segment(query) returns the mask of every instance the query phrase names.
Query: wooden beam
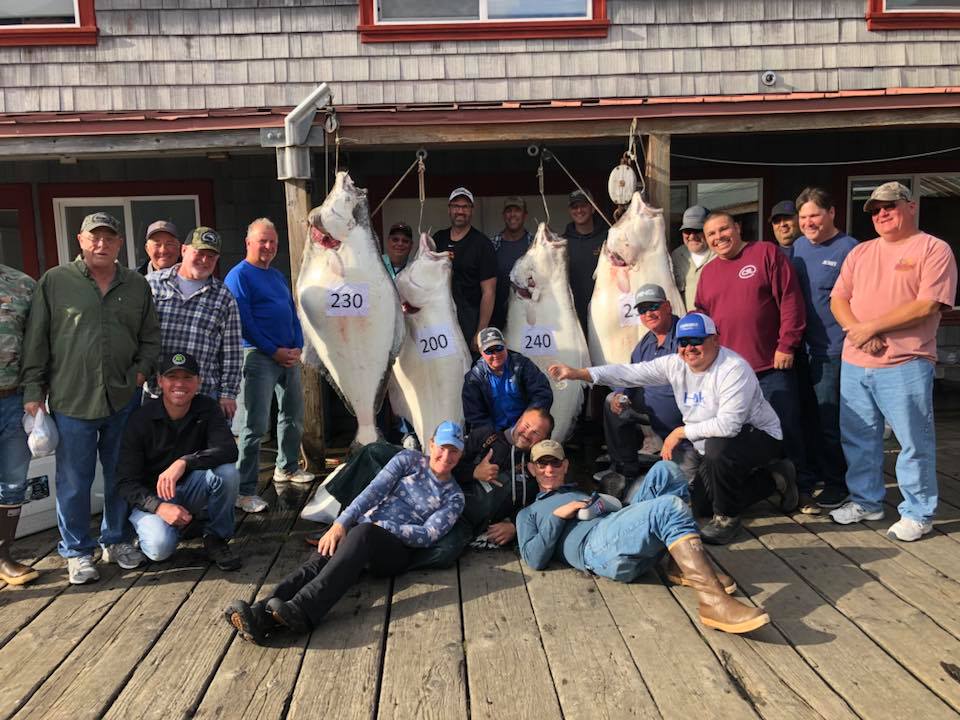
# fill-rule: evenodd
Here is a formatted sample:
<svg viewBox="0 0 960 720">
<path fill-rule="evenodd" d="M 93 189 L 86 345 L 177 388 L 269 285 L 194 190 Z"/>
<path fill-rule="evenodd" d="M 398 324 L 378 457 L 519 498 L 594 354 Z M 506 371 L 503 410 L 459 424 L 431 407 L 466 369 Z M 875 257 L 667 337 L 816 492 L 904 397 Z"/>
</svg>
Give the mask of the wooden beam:
<svg viewBox="0 0 960 720">
<path fill-rule="evenodd" d="M 671 139 L 669 134 L 654 133 L 646 136 L 645 141 L 645 156 L 646 160 L 645 173 L 646 190 L 649 204 L 663 210 L 665 228 L 669 228 L 670 208 L 670 153 Z"/>
<path fill-rule="evenodd" d="M 321 472 L 325 467 L 325 439 L 322 394 L 322 379 L 317 369 L 307 364 L 302 364 L 302 382 L 304 397 L 304 431 L 302 439 L 302 450 L 306 459 L 307 469 L 311 472 Z M 286 205 L 291 285 L 295 300 L 297 296 L 296 290 L 302 258 L 307 238 L 307 225 L 306 220 L 310 210 L 311 200 L 306 179 L 289 179 L 284 181 Z"/>
</svg>

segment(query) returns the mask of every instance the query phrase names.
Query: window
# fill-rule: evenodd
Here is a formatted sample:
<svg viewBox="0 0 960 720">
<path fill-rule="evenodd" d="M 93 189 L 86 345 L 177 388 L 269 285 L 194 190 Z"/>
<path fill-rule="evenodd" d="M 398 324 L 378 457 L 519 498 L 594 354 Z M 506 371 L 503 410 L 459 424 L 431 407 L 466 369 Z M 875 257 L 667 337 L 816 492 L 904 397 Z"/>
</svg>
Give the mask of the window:
<svg viewBox="0 0 960 720">
<path fill-rule="evenodd" d="M 851 177 L 849 181 L 848 204 L 848 233 L 860 241 L 876 237 L 871 217 L 863 210 L 863 205 L 877 186 L 887 181 L 897 181 L 909 188 L 918 204 L 918 224 L 921 229 L 950 243 L 956 255 L 960 249 L 960 238 L 957 237 L 955 211 L 960 199 L 960 174 L 923 174 Z"/>
<path fill-rule="evenodd" d="M 360 0 L 360 39 L 365 42 L 531 38 L 605 37 L 607 33 L 606 0 Z"/>
<path fill-rule="evenodd" d="M 960 28 L 960 0 L 940 0 L 936 1 L 914 0 L 869 0 L 866 14 L 868 30 L 929 29 Z"/>
<path fill-rule="evenodd" d="M 55 45 L 87 45 L 96 44 L 97 36 L 94 7 L 94 0 L 1 0 L 0 5 L 0 46 Z"/>
<path fill-rule="evenodd" d="M 676 245 L 679 241 L 683 210 L 694 205 L 700 205 L 711 211 L 724 211 L 729 213 L 740 223 L 743 240 L 761 240 L 761 219 L 762 179 L 734 179 L 732 180 L 687 181 L 671 183 L 670 234 L 667 244 Z"/>
<path fill-rule="evenodd" d="M 38 250 L 35 231 L 32 192 L 29 184 L 0 184 L 0 263 L 20 270 L 36 278 L 39 274 Z"/>
</svg>

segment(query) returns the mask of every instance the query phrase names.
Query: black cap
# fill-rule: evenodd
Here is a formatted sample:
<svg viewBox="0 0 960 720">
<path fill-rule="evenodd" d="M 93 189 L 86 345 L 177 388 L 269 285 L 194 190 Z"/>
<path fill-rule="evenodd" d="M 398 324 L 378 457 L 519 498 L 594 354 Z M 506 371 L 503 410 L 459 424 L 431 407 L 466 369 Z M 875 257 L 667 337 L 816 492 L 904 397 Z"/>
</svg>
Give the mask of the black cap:
<svg viewBox="0 0 960 720">
<path fill-rule="evenodd" d="M 768 222 L 772 222 L 774 218 L 781 216 L 793 216 L 797 215 L 797 209 L 793 201 L 787 200 L 779 202 L 772 208 L 768 218 Z"/>
<path fill-rule="evenodd" d="M 197 361 L 191 354 L 180 352 L 166 354 L 161 357 L 160 364 L 159 374 L 163 375 L 176 370 L 183 370 L 195 375 L 200 375 L 200 370 Z"/>
<path fill-rule="evenodd" d="M 403 222 L 397 222 L 391 226 L 388 232 L 388 236 L 397 233 L 405 235 L 412 240 L 412 228 L 407 224 Z"/>
</svg>

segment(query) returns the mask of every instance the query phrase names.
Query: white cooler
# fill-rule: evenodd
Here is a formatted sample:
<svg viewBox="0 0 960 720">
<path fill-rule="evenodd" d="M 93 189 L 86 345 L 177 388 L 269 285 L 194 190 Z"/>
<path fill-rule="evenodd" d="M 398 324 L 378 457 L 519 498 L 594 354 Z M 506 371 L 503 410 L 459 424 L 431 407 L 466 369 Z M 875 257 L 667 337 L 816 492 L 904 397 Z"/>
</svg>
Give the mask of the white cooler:
<svg viewBox="0 0 960 720">
<path fill-rule="evenodd" d="M 55 497 L 56 455 L 32 460 L 29 467 L 26 494 L 26 501 L 22 508 L 16 536 L 20 537 L 55 527 L 57 523 Z M 101 465 L 97 462 L 96 473 L 91 494 L 91 514 L 101 513 L 103 506 L 103 478 Z"/>
</svg>

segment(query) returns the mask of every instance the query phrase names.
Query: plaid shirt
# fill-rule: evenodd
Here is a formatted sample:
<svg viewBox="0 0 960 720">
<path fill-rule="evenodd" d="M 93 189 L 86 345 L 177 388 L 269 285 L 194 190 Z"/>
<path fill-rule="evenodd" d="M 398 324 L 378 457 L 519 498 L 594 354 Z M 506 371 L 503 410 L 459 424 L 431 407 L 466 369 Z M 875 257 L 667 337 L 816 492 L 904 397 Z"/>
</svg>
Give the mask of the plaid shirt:
<svg viewBox="0 0 960 720">
<path fill-rule="evenodd" d="M 160 320 L 162 353 L 184 352 L 192 354 L 199 362 L 201 373 L 201 393 L 216 399 L 225 398 L 236 399 L 239 389 L 242 365 L 242 338 L 240 317 L 236 300 L 221 280 L 210 277 L 205 285 L 188 299 L 183 299 L 177 277 L 180 264 L 152 273 L 146 277 L 153 293 L 155 306 Z M 156 380 L 151 378 L 149 389 L 152 393 L 157 394 Z"/>
</svg>

